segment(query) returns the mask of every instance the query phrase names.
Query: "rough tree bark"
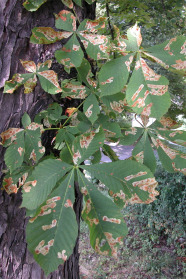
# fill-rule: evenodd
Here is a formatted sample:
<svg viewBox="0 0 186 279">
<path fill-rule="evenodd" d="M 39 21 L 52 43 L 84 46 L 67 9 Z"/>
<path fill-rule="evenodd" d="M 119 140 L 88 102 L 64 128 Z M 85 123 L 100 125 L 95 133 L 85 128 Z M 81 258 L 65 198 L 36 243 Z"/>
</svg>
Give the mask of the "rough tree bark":
<svg viewBox="0 0 186 279">
<path fill-rule="evenodd" d="M 0 0 L 0 88 L 3 87 L 6 80 L 10 79 L 14 73 L 19 72 L 23 73 L 23 69 L 19 62 L 19 59 L 26 60 L 32 60 L 36 62 L 43 61 L 51 58 L 54 51 L 60 47 L 60 43 L 56 43 L 52 45 L 33 45 L 28 42 L 31 34 L 31 29 L 35 26 L 54 26 L 54 19 L 53 14 L 58 12 L 64 8 L 61 0 L 49 1 L 42 6 L 38 11 L 31 13 L 24 9 L 20 0 Z M 27 250 L 27 246 L 25 238 L 25 229 L 27 221 L 25 218 L 25 210 L 19 208 L 21 201 L 21 193 L 9 196 L 1 188 L 0 193 L 0 279 L 44 279 L 46 278 L 43 272 Z M 33 118 L 35 114 L 45 108 L 49 103 L 53 102 L 52 97 L 45 93 L 38 85 L 33 93 L 25 95 L 22 89 L 11 95 L 2 93 L 2 88 L 0 91 L 0 133 L 10 127 L 20 127 L 20 120 L 25 111 Z M 64 266 L 60 266 L 58 270 L 47 277 L 49 279 L 78 279 L 79 275 L 78 258 L 79 258 L 78 249 L 78 238 L 73 254 L 65 264 Z M 81 19 L 86 18 L 94 18 L 95 10 L 95 5 L 88 6 L 85 2 L 83 9 L 77 8 L 78 15 Z M 79 224 L 81 208 L 81 195 L 79 191 L 78 185 L 75 185 L 76 199 L 74 209 Z M 62 67 L 54 63 L 55 71 L 63 78 L 65 74 Z M 0 156 L 0 170 L 3 170 L 3 153 L 4 151 L 0 145 L 1 158 Z M 2 178 L 2 171 L 0 175 Z"/>
</svg>

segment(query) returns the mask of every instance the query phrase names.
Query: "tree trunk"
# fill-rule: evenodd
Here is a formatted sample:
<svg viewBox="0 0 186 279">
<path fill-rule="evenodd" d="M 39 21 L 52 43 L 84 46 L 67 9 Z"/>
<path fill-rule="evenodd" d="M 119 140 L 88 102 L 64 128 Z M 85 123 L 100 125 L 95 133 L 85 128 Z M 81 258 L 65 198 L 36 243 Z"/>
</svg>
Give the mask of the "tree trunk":
<svg viewBox="0 0 186 279">
<path fill-rule="evenodd" d="M 11 78 L 14 73 L 18 72 L 23 73 L 23 69 L 18 59 L 27 60 L 32 60 L 37 63 L 52 58 L 54 51 L 60 47 L 62 43 L 57 43 L 50 45 L 34 45 L 29 43 L 29 39 L 31 34 L 31 29 L 35 26 L 54 26 L 54 14 L 65 8 L 60 0 L 49 1 L 40 7 L 38 11 L 31 13 L 24 9 L 20 0 L 0 0 L 0 88 L 4 86 L 5 81 Z M 27 250 L 27 246 L 25 238 L 25 229 L 27 221 L 25 217 L 25 210 L 19 207 L 21 203 L 21 193 L 15 194 L 8 196 L 5 191 L 0 190 L 0 279 L 46 279 L 44 273 Z M 38 84 L 32 94 L 25 95 L 22 88 L 13 94 L 2 94 L 3 90 L 0 90 L 0 133 L 6 130 L 10 127 L 20 127 L 20 120 L 25 111 L 32 117 L 47 106 L 57 96 L 51 96 L 44 92 Z M 65 264 L 64 266 L 60 266 L 58 270 L 50 274 L 47 278 L 54 279 L 79 279 L 78 252 L 78 238 L 73 254 Z M 77 8 L 77 12 L 81 20 L 86 17 L 94 18 L 95 10 L 95 5 L 88 6 L 85 2 L 83 9 Z M 80 223 L 80 217 L 82 198 L 77 184 L 75 190 L 76 198 L 74 207 L 78 223 Z M 68 78 L 62 67 L 54 63 L 55 70 L 61 78 Z M 3 153 L 4 151 L 0 145 L 0 151 L 2 155 L 0 159 L 0 171 L 3 169 Z"/>
</svg>

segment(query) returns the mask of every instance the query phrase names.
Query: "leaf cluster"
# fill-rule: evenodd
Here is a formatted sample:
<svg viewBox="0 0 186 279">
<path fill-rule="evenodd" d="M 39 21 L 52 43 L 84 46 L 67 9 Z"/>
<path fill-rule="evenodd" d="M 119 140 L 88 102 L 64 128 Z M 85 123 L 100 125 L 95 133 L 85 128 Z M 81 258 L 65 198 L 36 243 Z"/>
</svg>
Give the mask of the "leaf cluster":
<svg viewBox="0 0 186 279">
<path fill-rule="evenodd" d="M 24 69 L 30 73 L 20 74 L 15 74 L 11 80 L 6 82 L 4 92 L 13 94 L 22 84 L 25 89 L 25 93 L 31 93 L 36 85 L 38 78 L 43 89 L 50 94 L 61 94 L 61 98 L 80 99 L 79 107 L 68 107 L 65 112 L 60 105 L 55 103 L 45 110 L 37 114 L 33 123 L 26 113 L 22 119 L 23 128 L 11 128 L 1 134 L 2 144 L 6 147 L 5 160 L 7 171 L 3 184 L 5 189 L 9 194 L 14 193 L 21 187 L 23 194 L 22 207 L 27 208 L 27 215 L 31 217 L 27 229 L 27 239 L 29 249 L 46 274 L 52 272 L 72 254 L 78 233 L 78 227 L 73 206 L 75 199 L 74 184 L 78 182 L 79 187 L 84 199 L 84 208 L 81 215 L 89 227 L 91 245 L 97 252 L 103 255 L 117 256 L 117 249 L 128 232 L 120 210 L 129 203 L 144 203 L 148 204 L 154 201 L 158 193 L 156 189 L 157 182 L 153 174 L 156 167 L 156 161 L 154 153 L 158 152 L 158 156 L 167 170 L 171 172 L 179 171 L 184 173 L 185 154 L 169 146 L 170 142 L 176 145 L 185 145 L 185 132 L 178 129 L 177 123 L 168 118 L 163 117 L 170 106 L 170 96 L 168 90 L 168 80 L 150 68 L 148 61 L 156 62 L 167 69 L 182 73 L 184 69 L 185 40 L 183 36 L 176 37 L 161 44 L 144 49 L 141 45 L 142 39 L 140 29 L 137 24 L 127 30 L 127 35 L 121 35 L 118 27 L 113 27 L 114 33 L 106 36 L 106 18 L 102 17 L 95 20 L 84 19 L 81 23 L 75 12 L 75 4 L 81 6 L 81 1 L 75 1 L 61 1 L 72 11 L 64 10 L 55 15 L 55 26 L 58 31 L 50 27 L 35 27 L 32 31 L 31 42 L 37 44 L 49 44 L 65 40 L 63 47 L 55 52 L 55 58 L 64 70 L 70 73 L 71 69 L 75 67 L 77 73 L 76 77 L 59 83 L 57 75 L 53 70 L 49 70 L 52 63 L 51 59 L 37 65 L 32 61 L 21 61 Z M 135 145 L 132 156 L 127 160 L 119 160 L 107 141 L 118 142 L 123 145 Z M 141 116 L 141 128 L 126 127 L 115 121 L 117 115 L 123 116 L 127 112 L 133 112 Z M 45 150 L 40 138 L 48 130 L 56 130 L 56 135 L 50 145 L 59 152 L 44 157 Z M 104 196 L 86 177 L 86 170 L 108 188 L 109 197 Z M 36 10 L 44 1 L 27 1 L 23 4 L 27 9 Z M 111 158 L 112 162 L 100 164 L 102 151 Z M 154 123 L 148 126 L 150 116 L 157 119 Z M 86 160 L 91 160 L 90 166 L 85 164 Z M 89 4 L 95 2 L 86 0 Z"/>
</svg>

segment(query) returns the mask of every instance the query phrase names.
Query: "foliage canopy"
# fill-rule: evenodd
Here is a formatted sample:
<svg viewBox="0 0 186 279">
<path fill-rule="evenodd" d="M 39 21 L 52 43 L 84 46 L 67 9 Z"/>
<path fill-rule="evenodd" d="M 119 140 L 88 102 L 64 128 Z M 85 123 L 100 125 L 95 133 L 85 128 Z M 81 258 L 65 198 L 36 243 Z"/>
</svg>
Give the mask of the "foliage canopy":
<svg viewBox="0 0 186 279">
<path fill-rule="evenodd" d="M 36 65 L 34 61 L 21 61 L 26 73 L 17 73 L 5 84 L 4 92 L 12 94 L 23 84 L 25 94 L 32 93 L 39 79 L 41 87 L 50 94 L 62 94 L 62 98 L 78 99 L 80 104 L 76 107 L 70 107 L 64 112 L 60 104 L 56 103 L 51 104 L 46 110 L 39 113 L 32 122 L 28 114 L 24 114 L 22 120 L 23 128 L 10 128 L 1 134 L 2 144 L 6 147 L 5 160 L 7 171 L 3 183 L 4 188 L 9 194 L 15 193 L 22 187 L 23 197 L 22 207 L 27 208 L 27 216 L 31 216 L 27 229 L 28 248 L 47 275 L 53 271 L 69 257 L 72 253 L 78 233 L 78 228 L 73 206 L 75 200 L 74 183 L 78 182 L 80 190 L 84 197 L 84 207 L 82 216 L 89 227 L 91 245 L 97 252 L 104 255 L 117 256 L 117 248 L 127 234 L 127 228 L 120 211 L 128 203 L 152 203 L 158 194 L 156 190 L 157 183 L 153 174 L 156 168 L 155 148 L 164 167 L 170 172 L 178 171 L 186 173 L 184 166 L 186 155 L 176 149 L 177 145 L 185 145 L 185 132 L 179 129 L 178 124 L 169 118 L 164 117 L 170 106 L 171 100 L 168 90 L 169 82 L 167 78 L 157 73 L 149 66 L 152 61 L 157 63 L 168 70 L 183 74 L 185 67 L 184 56 L 186 52 L 186 43 L 183 36 L 178 36 L 151 47 L 142 47 L 142 39 L 140 27 L 136 24 L 128 29 L 124 36 L 118 27 L 112 26 L 110 35 L 106 28 L 107 21 L 111 25 L 109 17 L 101 17 L 95 20 L 86 19 L 81 22 L 77 17 L 75 10 L 77 5 L 81 7 L 81 0 L 63 2 L 70 10 L 63 10 L 55 15 L 55 29 L 48 27 L 36 27 L 32 30 L 31 43 L 38 44 L 51 44 L 69 38 L 55 54 L 56 61 L 70 74 L 72 68 L 76 70 L 76 76 L 68 80 L 62 80 L 61 84 L 55 71 L 51 70 L 52 61 L 48 60 Z M 107 141 L 118 142 L 123 145 L 134 145 L 132 156 L 126 160 L 119 160 L 109 146 Z M 141 127 L 121 127 L 115 120 L 119 114 L 124 116 L 127 112 L 132 112 L 141 117 Z M 53 151 L 49 156 L 45 156 L 45 148 L 42 143 L 41 136 L 45 136 L 45 130 L 56 130 L 56 135 L 51 144 Z M 89 172 L 107 186 L 109 197 L 105 196 L 86 178 L 85 171 Z M 31 11 L 37 10 L 45 1 L 41 0 L 33 1 L 29 0 L 24 3 L 25 8 Z M 111 158 L 112 162 L 100 164 L 102 150 Z M 148 127 L 150 117 L 156 118 L 155 122 Z M 137 10 L 146 4 L 138 4 L 135 0 Z M 88 159 L 92 160 L 90 166 L 83 163 Z M 85 0 L 89 5 L 95 1 Z M 130 9 L 134 9 L 131 4 Z"/>
</svg>

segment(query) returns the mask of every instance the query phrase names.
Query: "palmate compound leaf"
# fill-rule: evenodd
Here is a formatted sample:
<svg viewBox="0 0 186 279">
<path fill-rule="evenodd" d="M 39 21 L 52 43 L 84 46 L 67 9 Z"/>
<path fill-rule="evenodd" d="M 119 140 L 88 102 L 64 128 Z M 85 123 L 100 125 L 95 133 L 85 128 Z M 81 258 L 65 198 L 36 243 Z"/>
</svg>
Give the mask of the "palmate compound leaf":
<svg viewBox="0 0 186 279">
<path fill-rule="evenodd" d="M 115 94 L 121 91 L 127 82 L 129 76 L 130 68 L 130 64 L 133 60 L 133 56 L 127 55 L 125 57 L 121 57 L 108 62 L 102 66 L 98 76 L 101 92 L 101 97 Z"/>
<path fill-rule="evenodd" d="M 131 128 L 126 130 L 125 133 L 120 141 L 120 144 L 125 145 L 134 144 L 136 140 L 137 142 L 133 150 L 132 154 L 137 161 L 144 164 L 150 168 L 153 173 L 156 167 L 156 162 L 154 154 L 156 148 L 159 158 L 163 165 L 166 170 L 170 172 L 179 171 L 185 174 L 186 172 L 185 165 L 185 161 L 186 157 L 185 153 L 178 151 L 177 149 L 185 145 L 186 132 L 176 129 L 170 129 L 176 127 L 176 122 L 164 117 L 160 119 L 160 122 L 156 121 L 153 124 L 146 128 Z"/>
<path fill-rule="evenodd" d="M 47 1 L 48 0 L 26 0 L 23 4 L 23 5 L 27 10 L 32 12 L 37 10 L 41 5 Z"/>
<path fill-rule="evenodd" d="M 26 234 L 28 246 L 29 251 L 33 254 L 35 259 L 39 264 L 47 275 L 57 269 L 58 266 L 66 261 L 73 252 L 73 251 L 78 233 L 78 228 L 75 214 L 73 209 L 74 199 L 75 201 L 74 192 L 74 171 L 72 170 L 61 180 L 58 182 L 57 187 L 47 198 L 42 204 L 38 210 L 37 215 L 30 219 L 26 230 Z"/>
<path fill-rule="evenodd" d="M 56 94 L 62 91 L 62 90 L 59 85 L 57 75 L 53 70 L 47 70 L 51 67 L 52 63 L 52 60 L 48 60 L 43 63 L 38 63 L 37 67 L 36 64 L 32 61 L 24 61 L 20 60 L 21 63 L 25 70 L 31 72 L 28 74 L 15 74 L 12 79 L 13 80 L 7 81 L 6 81 L 4 89 L 4 93 L 13 93 L 16 89 L 22 85 L 24 85 L 25 91 L 24 89 L 24 93 L 31 93 L 34 89 L 36 85 L 37 81 L 37 77 L 35 76 L 38 76 L 41 84 L 41 87 L 47 92 L 51 94 Z"/>
<path fill-rule="evenodd" d="M 168 80 L 164 77 L 157 74 L 146 64 L 145 60 L 141 58 L 138 53 L 134 70 L 133 71 L 132 76 L 127 87 L 126 96 L 128 103 L 136 113 L 141 114 L 147 117 L 154 117 L 160 119 L 167 111 L 170 106 L 170 96 L 168 92 Z"/>
<path fill-rule="evenodd" d="M 158 193 L 155 189 L 157 183 L 153 175 L 149 169 L 145 166 L 135 161 L 131 160 L 120 160 L 115 162 L 110 163 L 96 164 L 88 166 L 81 166 L 82 169 L 86 170 L 108 187 L 110 191 L 110 195 L 114 198 L 115 203 L 119 206 L 123 207 L 125 205 L 129 203 L 133 204 L 134 203 L 145 203 L 147 204 L 153 202 Z"/>
<path fill-rule="evenodd" d="M 96 188 L 91 182 L 87 180 L 83 174 L 78 170 L 78 181 L 82 194 L 83 192 L 85 202 L 85 206 L 82 213 L 82 216 L 86 223 L 88 224 L 90 232 L 90 241 L 91 245 L 95 250 L 98 253 L 102 255 L 109 255 L 117 258 L 117 248 L 119 244 L 123 244 L 122 240 L 127 234 L 127 227 L 124 222 L 123 217 L 119 209 L 112 201 L 112 200 L 105 196 L 100 192 Z"/>
<path fill-rule="evenodd" d="M 31 210 L 35 209 L 45 201 L 47 197 L 51 192 L 54 187 L 55 187 L 57 182 L 70 170 L 72 169 L 72 165 L 70 165 L 57 159 L 46 159 L 37 165 L 32 173 L 28 178 L 26 182 L 23 186 L 23 198 L 22 207 L 26 207 L 27 209 Z"/>
<path fill-rule="evenodd" d="M 85 133 L 80 136 L 76 137 L 76 138 L 72 146 L 73 160 L 74 164 L 78 165 L 79 164 L 80 164 L 94 154 L 104 143 L 104 141 L 105 137 L 103 129 L 101 127 L 97 127 L 99 128 L 95 130 L 91 130 Z"/>
<path fill-rule="evenodd" d="M 173 38 L 159 45 L 153 46 L 147 49 L 144 53 L 162 66 L 168 69 L 183 71 L 183 73 L 186 69 L 186 63 L 185 59 L 186 51 L 186 43 L 185 36 L 180 36 Z"/>
</svg>

